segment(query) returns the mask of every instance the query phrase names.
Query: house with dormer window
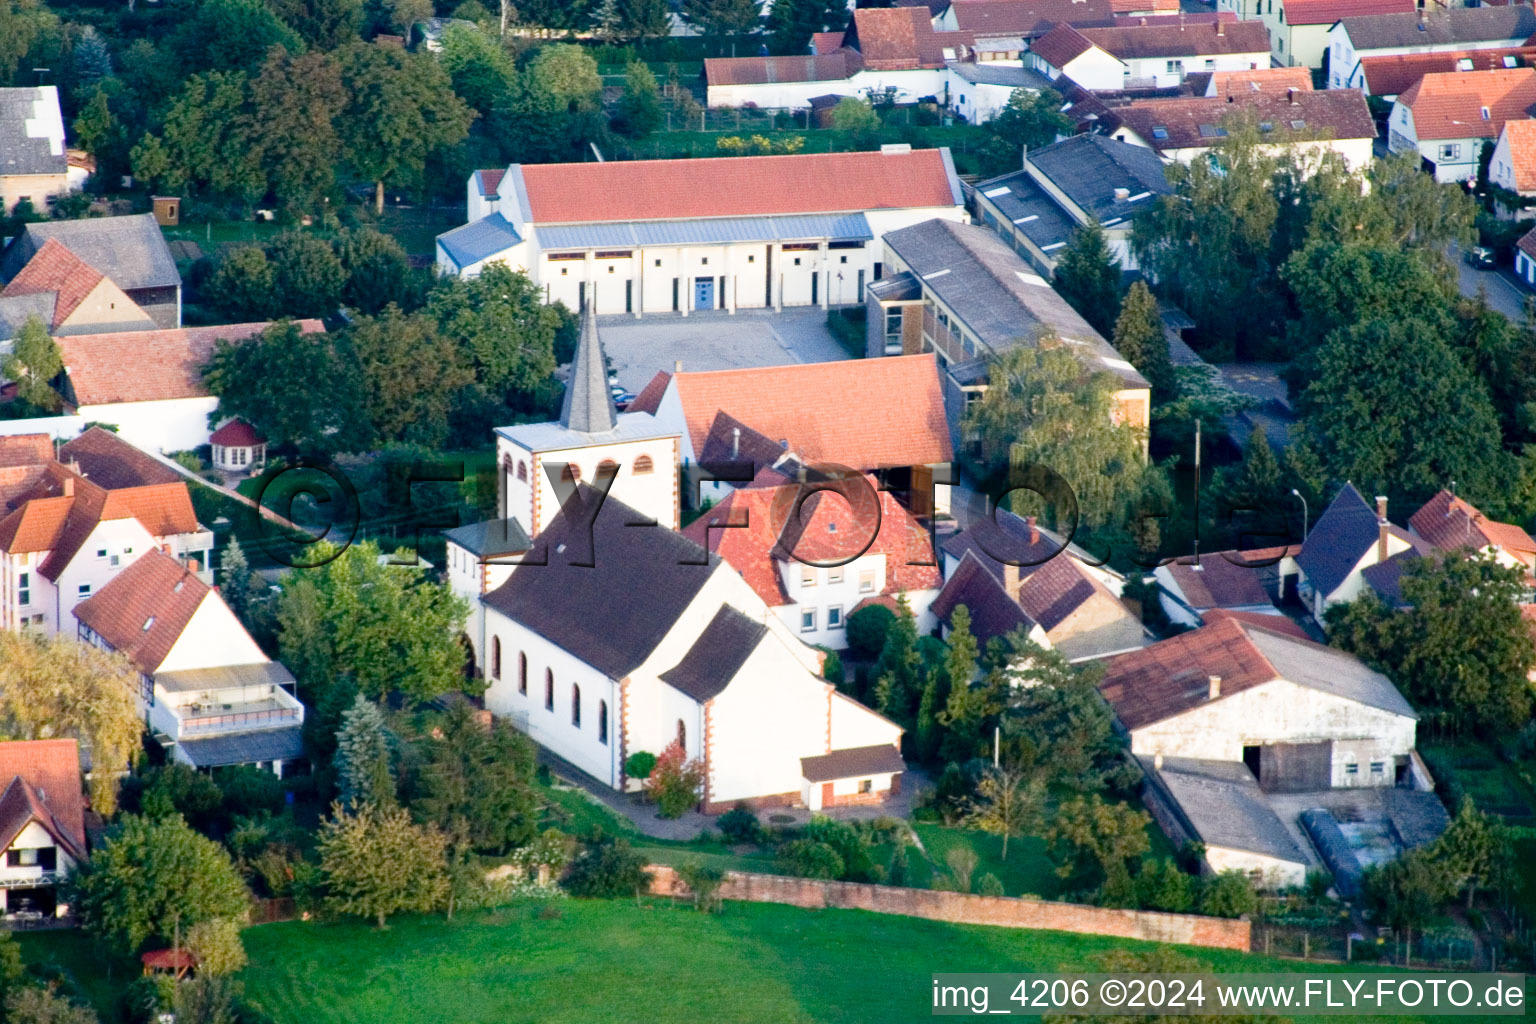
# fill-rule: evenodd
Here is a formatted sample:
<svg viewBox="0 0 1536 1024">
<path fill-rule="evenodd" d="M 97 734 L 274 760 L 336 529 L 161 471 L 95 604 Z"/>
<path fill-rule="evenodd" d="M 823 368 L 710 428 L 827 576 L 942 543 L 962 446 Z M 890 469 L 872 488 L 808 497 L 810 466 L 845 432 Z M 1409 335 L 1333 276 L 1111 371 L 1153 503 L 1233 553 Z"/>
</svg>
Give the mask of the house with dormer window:
<svg viewBox="0 0 1536 1024">
<path fill-rule="evenodd" d="M 86 803 L 82 790 L 79 748 L 74 738 L 0 742 L 0 846 L 5 852 L 0 868 L 0 912 L 10 919 L 65 916 L 69 908 L 58 900 L 58 887 L 88 857 L 84 815 Z"/>
</svg>

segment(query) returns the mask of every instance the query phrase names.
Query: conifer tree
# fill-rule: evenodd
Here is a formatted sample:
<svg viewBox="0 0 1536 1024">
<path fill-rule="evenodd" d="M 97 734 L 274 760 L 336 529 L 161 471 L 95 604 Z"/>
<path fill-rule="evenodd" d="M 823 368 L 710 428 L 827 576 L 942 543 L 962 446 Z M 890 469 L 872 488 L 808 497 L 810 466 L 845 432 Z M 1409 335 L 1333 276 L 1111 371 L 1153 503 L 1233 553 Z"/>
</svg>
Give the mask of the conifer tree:
<svg viewBox="0 0 1536 1024">
<path fill-rule="evenodd" d="M 1123 358 L 1132 363 L 1152 385 L 1154 394 L 1160 399 L 1171 396 L 1176 388 L 1169 352 L 1168 341 L 1155 300 L 1145 282 L 1137 280 L 1128 291 L 1114 325 L 1113 344 Z"/>
<path fill-rule="evenodd" d="M 365 804 L 385 808 L 393 807 L 397 800 L 393 773 L 391 769 L 389 739 L 383 715 L 378 705 L 359 693 L 351 707 L 342 715 L 342 724 L 337 734 L 337 750 L 335 762 L 342 807 L 353 809 Z"/>
</svg>

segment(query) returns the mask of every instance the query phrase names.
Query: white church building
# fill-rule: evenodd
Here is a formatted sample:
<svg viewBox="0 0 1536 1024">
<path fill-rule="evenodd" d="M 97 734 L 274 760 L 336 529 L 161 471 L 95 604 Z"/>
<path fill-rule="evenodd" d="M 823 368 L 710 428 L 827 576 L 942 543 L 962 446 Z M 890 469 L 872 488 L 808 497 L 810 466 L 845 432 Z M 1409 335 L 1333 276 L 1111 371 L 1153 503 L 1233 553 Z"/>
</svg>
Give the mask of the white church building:
<svg viewBox="0 0 1536 1024">
<path fill-rule="evenodd" d="M 436 264 L 442 275 L 472 276 L 496 262 L 527 273 L 550 303 L 560 301 L 575 309 L 587 309 L 589 295 L 598 313 L 644 313 L 840 305 L 861 302 L 866 283 L 880 278 L 883 233 L 936 217 L 964 221 L 963 193 L 948 149 L 913 150 L 908 145 L 887 145 L 878 152 L 864 152 L 533 165 L 474 171 L 467 183 L 468 224 L 437 237 Z"/>
</svg>

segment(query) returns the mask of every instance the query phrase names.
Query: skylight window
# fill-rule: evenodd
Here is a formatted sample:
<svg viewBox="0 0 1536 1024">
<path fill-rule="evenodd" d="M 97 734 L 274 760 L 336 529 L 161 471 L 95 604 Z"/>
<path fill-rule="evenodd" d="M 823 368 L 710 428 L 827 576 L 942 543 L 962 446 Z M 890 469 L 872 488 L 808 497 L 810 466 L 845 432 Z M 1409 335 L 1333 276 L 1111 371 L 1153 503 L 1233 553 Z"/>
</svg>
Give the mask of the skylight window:
<svg viewBox="0 0 1536 1024">
<path fill-rule="evenodd" d="M 1489 120 L 1491 115 L 1490 109 L 1486 105 L 1479 108 L 1482 120 Z"/>
<path fill-rule="evenodd" d="M 1164 126 L 1154 126 L 1152 130 L 1153 139 L 1164 140 L 1168 139 L 1168 129 Z"/>
<path fill-rule="evenodd" d="M 142 632 L 147 632 L 151 629 L 155 622 L 155 617 L 150 615 L 146 620 L 142 628 Z"/>
<path fill-rule="evenodd" d="M 985 191 L 982 193 L 984 197 L 993 198 L 1010 193 L 1011 189 L 1007 186 L 1002 186 Z"/>
<path fill-rule="evenodd" d="M 1502 59 L 1503 68 L 1515 68 L 1520 66 L 1519 59 L 1517 55 L 1505 55 Z"/>
<path fill-rule="evenodd" d="M 1457 59 L 1456 66 L 1456 70 L 1460 72 L 1469 71 L 1473 70 L 1473 63 L 1472 59 L 1468 57 Z"/>
<path fill-rule="evenodd" d="M 1260 123 L 1259 128 L 1262 133 L 1268 133 L 1274 131 L 1274 126 L 1273 122 L 1266 121 Z"/>
<path fill-rule="evenodd" d="M 1306 121 L 1298 119 L 1291 121 L 1291 126 L 1293 130 L 1303 130 L 1306 126 Z"/>
</svg>

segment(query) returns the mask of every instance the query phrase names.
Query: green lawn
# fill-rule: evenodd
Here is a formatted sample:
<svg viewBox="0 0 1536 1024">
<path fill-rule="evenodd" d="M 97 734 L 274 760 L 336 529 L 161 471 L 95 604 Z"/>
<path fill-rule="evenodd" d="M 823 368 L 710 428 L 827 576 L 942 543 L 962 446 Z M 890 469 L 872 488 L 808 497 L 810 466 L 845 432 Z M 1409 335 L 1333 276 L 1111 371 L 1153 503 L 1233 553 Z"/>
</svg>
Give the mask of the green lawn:
<svg viewBox="0 0 1536 1024">
<path fill-rule="evenodd" d="M 928 974 L 937 971 L 1085 970 L 1097 953 L 1139 944 L 1101 937 L 964 926 L 855 911 L 809 911 L 777 905 L 728 903 L 721 915 L 707 916 L 665 900 L 558 901 L 559 917 L 541 920 L 534 903 L 459 915 L 451 924 L 438 917 L 399 918 L 383 933 L 362 924 L 286 923 L 253 927 L 244 934 L 252 965 L 242 975 L 248 999 L 279 1023 L 506 1024 L 510 1022 L 681 1021 L 796 1022 L 823 1024 L 914 1021 L 927 1018 Z M 1304 965 L 1227 952 L 1189 949 L 1187 953 L 1216 970 L 1299 970 Z"/>
</svg>

